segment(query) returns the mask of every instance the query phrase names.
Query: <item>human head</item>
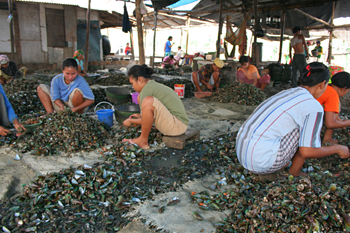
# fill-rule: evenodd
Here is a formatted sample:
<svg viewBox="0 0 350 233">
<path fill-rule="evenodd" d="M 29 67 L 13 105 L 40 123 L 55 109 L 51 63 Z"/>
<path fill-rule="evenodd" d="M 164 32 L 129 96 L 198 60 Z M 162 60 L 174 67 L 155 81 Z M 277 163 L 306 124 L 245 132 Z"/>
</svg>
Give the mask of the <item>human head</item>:
<svg viewBox="0 0 350 233">
<path fill-rule="evenodd" d="M 249 64 L 249 58 L 248 57 L 243 55 L 243 57 L 242 55 L 239 59 L 239 61 L 243 68 L 247 68 Z"/>
<path fill-rule="evenodd" d="M 68 58 L 64 60 L 62 66 L 62 71 L 64 75 L 64 77 L 67 83 L 74 81 L 78 74 L 78 66 L 77 61 L 73 58 Z"/>
<path fill-rule="evenodd" d="M 170 42 L 172 40 L 172 36 L 169 36 L 168 39 Z"/>
<path fill-rule="evenodd" d="M 172 55 L 169 55 L 170 60 L 171 59 L 174 59 L 174 55 L 170 54 Z"/>
<path fill-rule="evenodd" d="M 301 31 L 301 28 L 299 27 L 294 27 L 293 30 L 293 34 L 295 34 L 299 31 Z"/>
<path fill-rule="evenodd" d="M 178 46 L 178 50 L 181 50 L 181 46 Z"/>
<path fill-rule="evenodd" d="M 76 59 L 83 59 L 84 55 L 84 52 L 83 51 L 79 49 L 80 50 L 76 50 L 74 53 L 73 58 Z"/>
<path fill-rule="evenodd" d="M 129 43 L 126 43 L 126 46 L 129 47 Z"/>
<path fill-rule="evenodd" d="M 186 58 L 190 57 L 189 56 L 187 53 L 183 56 Z"/>
<path fill-rule="evenodd" d="M 335 86 L 339 88 L 340 89 L 340 93 L 338 93 L 340 97 L 344 96 L 350 89 L 350 74 L 346 72 L 343 71 L 336 74 L 331 78 L 332 83 L 332 86 Z"/>
<path fill-rule="evenodd" d="M 213 61 L 215 62 L 213 64 L 214 70 L 219 70 L 224 67 L 224 63 L 221 59 L 217 58 Z"/>
<path fill-rule="evenodd" d="M 0 55 L 0 61 L 1 67 L 3 67 L 7 68 L 9 60 L 9 58 L 5 55 Z"/>
<path fill-rule="evenodd" d="M 317 62 L 313 62 L 309 64 L 303 69 L 303 71 L 301 75 L 300 74 L 299 80 L 302 86 L 309 90 L 313 97 L 317 99 L 325 92 L 330 76 L 328 68 L 323 63 Z M 313 89 L 312 93 L 310 90 L 312 90 Z"/>
<path fill-rule="evenodd" d="M 135 91 L 139 92 L 140 93 L 143 88 L 148 81 L 150 80 L 151 76 L 153 73 L 153 69 L 148 67 L 145 64 L 141 66 L 139 65 L 134 65 L 128 72 L 129 81 L 132 85 Z"/>
<path fill-rule="evenodd" d="M 316 43 L 318 47 L 320 45 L 320 41 L 318 41 Z"/>
</svg>

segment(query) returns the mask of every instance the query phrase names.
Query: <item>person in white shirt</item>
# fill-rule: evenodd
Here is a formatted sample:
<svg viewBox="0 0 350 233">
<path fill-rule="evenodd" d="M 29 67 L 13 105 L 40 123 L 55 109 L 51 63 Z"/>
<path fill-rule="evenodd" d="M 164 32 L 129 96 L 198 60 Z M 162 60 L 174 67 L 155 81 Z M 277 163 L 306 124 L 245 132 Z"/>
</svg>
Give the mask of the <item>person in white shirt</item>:
<svg viewBox="0 0 350 233">
<path fill-rule="evenodd" d="M 325 157 L 333 154 L 337 154 L 344 159 L 350 157 L 348 146 L 336 145 L 321 147 L 321 143 L 320 134 L 323 123 L 323 108 L 317 100 L 325 91 L 327 87 L 329 79 L 329 70 L 324 64 L 317 62 L 313 62 L 305 67 L 300 78 L 301 86 L 283 91 L 271 97 L 259 105 L 251 115 L 241 127 L 238 133 L 236 141 L 236 151 L 239 162 L 248 170 L 256 174 L 268 174 L 276 172 L 287 165 L 292 161 L 289 171 L 290 174 L 294 176 L 304 175 L 300 171 L 306 159 L 319 158 Z"/>
<path fill-rule="evenodd" d="M 178 46 L 178 50 L 176 55 L 174 56 L 175 60 L 175 64 L 178 65 L 180 64 L 180 60 L 182 59 L 183 55 L 183 49 L 182 51 L 181 46 Z"/>
</svg>

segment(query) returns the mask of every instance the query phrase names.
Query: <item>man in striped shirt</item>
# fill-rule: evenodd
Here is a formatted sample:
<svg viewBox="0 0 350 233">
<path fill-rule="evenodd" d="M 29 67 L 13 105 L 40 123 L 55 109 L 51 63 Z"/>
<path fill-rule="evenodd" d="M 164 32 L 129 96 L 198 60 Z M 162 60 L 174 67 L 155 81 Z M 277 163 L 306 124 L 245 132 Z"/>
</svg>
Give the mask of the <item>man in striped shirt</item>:
<svg viewBox="0 0 350 233">
<path fill-rule="evenodd" d="M 287 165 L 289 161 L 293 159 L 293 162 L 289 171 L 291 175 L 298 176 L 306 158 L 321 158 L 336 153 L 342 158 L 350 157 L 348 147 L 337 145 L 326 147 L 321 147 L 320 133 L 323 122 L 323 109 L 316 99 L 326 90 L 329 78 L 329 71 L 322 63 L 314 62 L 305 67 L 300 80 L 303 86 L 286 90 L 279 93 L 271 97 L 258 106 L 257 108 L 242 126 L 237 136 L 236 149 L 238 159 L 245 168 L 256 174 L 267 174 L 275 172 Z"/>
</svg>

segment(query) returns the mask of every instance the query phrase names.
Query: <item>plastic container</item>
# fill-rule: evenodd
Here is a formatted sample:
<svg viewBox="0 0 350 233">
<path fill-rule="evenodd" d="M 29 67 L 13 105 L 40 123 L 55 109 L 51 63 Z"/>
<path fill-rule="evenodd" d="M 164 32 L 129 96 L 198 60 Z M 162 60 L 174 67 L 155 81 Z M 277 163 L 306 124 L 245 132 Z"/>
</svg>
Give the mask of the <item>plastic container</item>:
<svg viewBox="0 0 350 233">
<path fill-rule="evenodd" d="M 178 95 L 180 98 L 184 98 L 185 90 L 185 84 L 175 84 L 174 86 L 174 90 Z"/>
<path fill-rule="evenodd" d="M 99 121 L 104 123 L 105 124 L 109 127 L 113 126 L 113 113 L 115 112 L 114 107 L 114 106 L 107 102 L 100 102 L 100 103 L 96 105 L 94 110 L 98 117 L 98 119 Z M 112 106 L 112 109 L 103 109 L 96 111 L 97 106 L 103 103 L 104 103 L 108 104 Z"/>
<path fill-rule="evenodd" d="M 133 114 L 140 114 L 140 109 L 139 105 L 119 105 L 121 106 L 116 106 L 115 117 L 118 123 L 122 124 L 124 120 L 125 120 L 131 116 Z"/>
<path fill-rule="evenodd" d="M 138 104 L 137 97 L 138 99 L 139 93 L 138 92 L 134 92 L 130 94 L 132 98 L 132 102 L 136 104 Z"/>
<path fill-rule="evenodd" d="M 128 89 L 124 88 L 116 87 L 108 87 L 106 90 L 106 96 L 108 101 L 114 103 L 114 104 L 121 103 L 127 103 L 130 99 L 131 98 L 130 93 L 131 93 Z"/>
</svg>

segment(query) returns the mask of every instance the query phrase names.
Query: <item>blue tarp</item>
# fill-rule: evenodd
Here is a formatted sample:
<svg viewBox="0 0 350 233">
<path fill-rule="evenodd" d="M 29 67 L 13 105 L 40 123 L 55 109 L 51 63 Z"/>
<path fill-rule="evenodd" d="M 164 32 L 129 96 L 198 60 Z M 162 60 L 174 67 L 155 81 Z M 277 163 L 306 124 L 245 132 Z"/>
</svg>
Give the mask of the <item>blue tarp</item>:
<svg viewBox="0 0 350 233">
<path fill-rule="evenodd" d="M 167 6 L 169 8 L 175 8 L 189 4 L 198 1 L 196 0 L 179 0 L 179 1 L 171 5 Z"/>
</svg>

